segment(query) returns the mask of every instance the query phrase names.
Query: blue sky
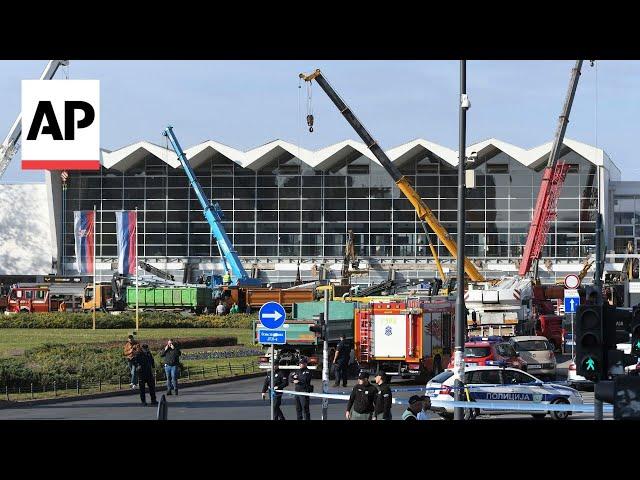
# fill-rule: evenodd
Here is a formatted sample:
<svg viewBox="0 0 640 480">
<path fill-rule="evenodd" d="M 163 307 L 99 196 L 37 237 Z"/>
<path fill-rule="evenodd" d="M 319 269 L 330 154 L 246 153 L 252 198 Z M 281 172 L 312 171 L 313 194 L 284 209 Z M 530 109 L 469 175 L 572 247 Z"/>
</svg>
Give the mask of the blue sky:
<svg viewBox="0 0 640 480">
<path fill-rule="evenodd" d="M 164 146 L 163 129 L 170 122 L 184 148 L 208 139 L 246 150 L 279 138 L 310 149 L 317 149 L 348 138 L 358 138 L 318 86 L 313 87 L 314 134 L 306 130 L 306 85 L 299 89 L 298 73 L 320 68 L 385 150 L 418 137 L 458 150 L 458 124 L 459 61 L 72 61 L 67 73 L 71 79 L 99 79 L 101 83 L 101 147 L 113 150 L 144 139 Z M 467 82 L 472 106 L 468 114 L 467 144 L 493 137 L 527 148 L 552 140 L 574 61 L 468 61 Z M 601 61 L 593 68 L 584 63 L 568 130 L 567 137 L 603 148 L 620 168 L 625 180 L 640 180 L 640 166 L 635 159 L 635 143 L 640 115 L 640 61 Z M 5 136 L 20 108 L 20 83 L 22 79 L 38 78 L 47 61 L 0 61 L 0 137 Z M 19 152 L 2 179 L 2 183 L 44 181 L 43 172 L 21 171 Z M 55 78 L 65 78 L 62 71 Z"/>
</svg>

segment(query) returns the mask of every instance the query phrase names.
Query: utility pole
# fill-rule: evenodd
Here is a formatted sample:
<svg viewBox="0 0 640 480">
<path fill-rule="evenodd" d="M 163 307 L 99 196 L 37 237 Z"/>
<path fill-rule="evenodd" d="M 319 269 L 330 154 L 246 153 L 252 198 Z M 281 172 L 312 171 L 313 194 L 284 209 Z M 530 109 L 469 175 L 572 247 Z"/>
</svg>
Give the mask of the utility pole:
<svg viewBox="0 0 640 480">
<path fill-rule="evenodd" d="M 455 344 L 454 363 L 456 378 L 454 384 L 455 388 L 454 397 L 456 401 L 462 401 L 463 397 L 462 387 L 464 376 L 464 359 L 463 354 L 466 329 L 466 319 L 464 298 L 465 254 L 465 174 L 466 152 L 466 112 L 470 105 L 466 92 L 466 60 L 460 60 L 460 95 L 459 118 L 459 154 L 458 177 L 458 205 L 457 228 L 457 288 L 455 334 Z M 459 407 L 454 407 L 454 420 L 463 420 L 463 409 Z"/>
<path fill-rule="evenodd" d="M 329 320 L 329 291 L 325 288 L 324 295 L 324 320 L 326 326 L 324 330 L 323 353 L 322 389 L 324 394 L 328 393 L 329 385 L 329 359 L 328 342 Z M 328 420 L 328 398 L 322 398 L 322 420 Z"/>
<path fill-rule="evenodd" d="M 602 216 L 599 212 L 596 217 L 596 232 L 595 239 L 596 244 L 595 261 L 596 265 L 595 268 L 593 284 L 596 290 L 597 305 L 603 305 L 602 292 L 602 262 L 603 258 L 602 243 Z M 603 420 L 603 402 L 596 397 L 594 400 L 594 420 Z"/>
</svg>

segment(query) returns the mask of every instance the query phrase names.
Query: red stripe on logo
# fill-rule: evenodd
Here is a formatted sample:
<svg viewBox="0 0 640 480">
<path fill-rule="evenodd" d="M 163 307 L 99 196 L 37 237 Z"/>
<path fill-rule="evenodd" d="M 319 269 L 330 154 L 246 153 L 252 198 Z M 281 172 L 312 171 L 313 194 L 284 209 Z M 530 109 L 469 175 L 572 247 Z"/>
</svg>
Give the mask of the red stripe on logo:
<svg viewBox="0 0 640 480">
<path fill-rule="evenodd" d="M 22 160 L 21 164 L 23 170 L 99 170 L 101 165 L 99 160 Z"/>
</svg>

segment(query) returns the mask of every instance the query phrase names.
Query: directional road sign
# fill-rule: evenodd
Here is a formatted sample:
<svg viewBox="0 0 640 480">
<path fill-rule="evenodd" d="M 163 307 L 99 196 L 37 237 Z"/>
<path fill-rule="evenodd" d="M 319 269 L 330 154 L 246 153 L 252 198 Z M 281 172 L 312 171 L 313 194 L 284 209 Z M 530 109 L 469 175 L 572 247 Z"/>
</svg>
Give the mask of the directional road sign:
<svg viewBox="0 0 640 480">
<path fill-rule="evenodd" d="M 264 344 L 286 344 L 286 330 L 271 330 L 259 329 L 259 343 Z"/>
<path fill-rule="evenodd" d="M 268 329 L 277 329 L 281 327 L 285 321 L 286 317 L 286 314 L 283 306 L 276 302 L 271 301 L 266 303 L 260 308 L 258 317 L 263 326 Z"/>
<path fill-rule="evenodd" d="M 578 307 L 580 304 L 580 297 L 578 296 L 566 296 L 566 291 L 565 289 L 564 307 L 565 313 L 574 313 L 577 311 Z"/>
</svg>

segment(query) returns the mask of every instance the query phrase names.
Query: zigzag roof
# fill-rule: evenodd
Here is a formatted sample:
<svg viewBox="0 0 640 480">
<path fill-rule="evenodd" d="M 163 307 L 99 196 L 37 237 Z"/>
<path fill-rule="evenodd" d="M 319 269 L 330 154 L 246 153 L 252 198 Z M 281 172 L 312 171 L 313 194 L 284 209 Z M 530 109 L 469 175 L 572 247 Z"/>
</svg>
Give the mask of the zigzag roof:
<svg viewBox="0 0 640 480">
<path fill-rule="evenodd" d="M 295 157 L 314 169 L 327 170 L 344 159 L 353 159 L 360 155 L 379 163 L 364 143 L 348 139 L 315 151 L 306 149 L 285 141 L 278 139 L 247 151 L 243 151 L 211 140 L 200 143 L 184 150 L 188 159 L 194 167 L 199 165 L 217 153 L 243 167 L 258 171 L 285 154 Z M 173 168 L 179 168 L 180 164 L 173 151 L 146 141 L 141 141 L 113 151 L 101 150 L 101 161 L 105 168 L 125 171 L 144 159 L 149 154 L 165 162 Z M 552 143 L 549 142 L 530 149 L 525 149 L 494 138 L 468 145 L 466 153 L 467 157 L 474 152 L 481 158 L 491 157 L 500 152 L 504 152 L 516 161 L 530 168 L 540 168 L 548 157 Z M 419 155 L 429 152 L 454 168 L 458 163 L 458 152 L 430 141 L 419 138 L 390 149 L 386 151 L 391 161 L 399 165 Z M 577 141 L 565 138 L 563 144 L 566 149 L 572 150 L 597 166 L 613 167 L 619 172 L 618 168 L 602 149 Z"/>
</svg>

